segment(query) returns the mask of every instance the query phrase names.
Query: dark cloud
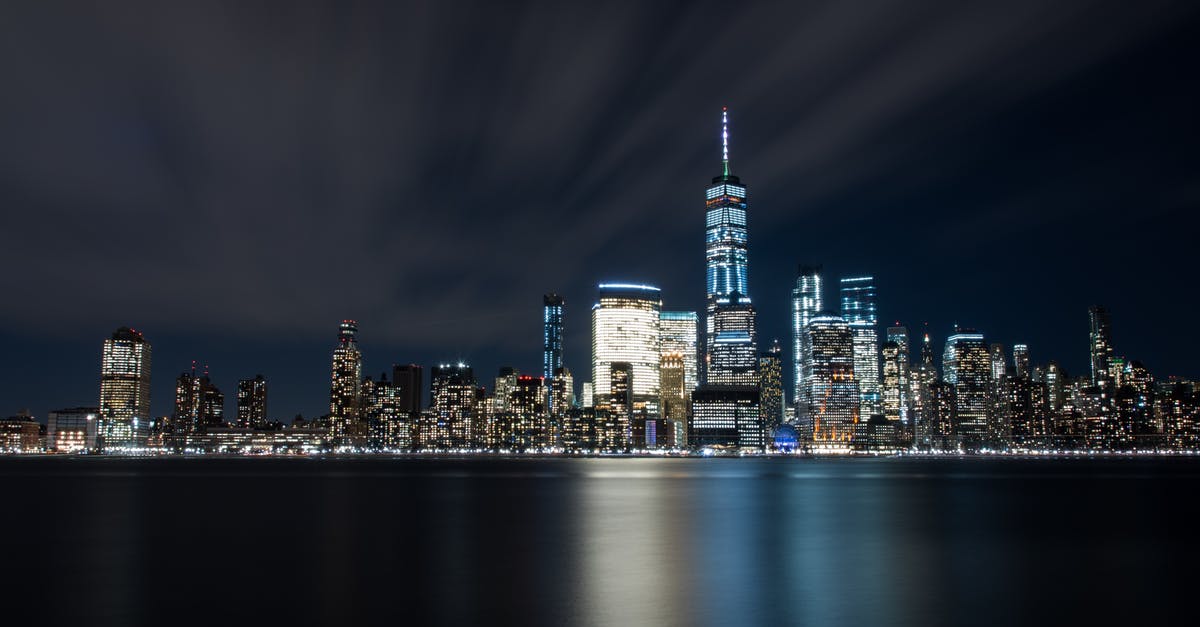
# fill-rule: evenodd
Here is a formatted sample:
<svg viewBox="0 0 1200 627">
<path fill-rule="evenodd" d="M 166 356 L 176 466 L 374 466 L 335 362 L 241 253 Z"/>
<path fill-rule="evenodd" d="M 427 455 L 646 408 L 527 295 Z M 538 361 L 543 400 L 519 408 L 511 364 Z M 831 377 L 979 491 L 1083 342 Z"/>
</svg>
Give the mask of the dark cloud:
<svg viewBox="0 0 1200 627">
<path fill-rule="evenodd" d="M 733 108 L 733 164 L 752 189 L 751 286 L 762 309 L 764 334 L 786 336 L 786 292 L 796 261 L 825 262 L 832 272 L 869 271 L 879 274 L 885 317 L 930 321 L 941 336 L 949 322 L 971 320 L 1007 341 L 1030 340 L 1038 357 L 1083 363 L 1075 351 L 1087 301 L 1108 300 L 1119 323 L 1126 314 L 1128 343 L 1171 368 L 1191 367 L 1183 351 L 1149 339 L 1145 298 L 1175 286 L 1167 276 L 1183 262 L 1180 222 L 1196 227 L 1196 11 L 1190 3 L 902 2 L 742 3 L 372 3 L 42 3 L 0 7 L 0 204 L 0 242 L 8 254 L 0 287 L 13 303 L 0 319 L 39 336 L 79 340 L 80 330 L 130 323 L 203 347 L 202 337 L 326 345 L 337 319 L 358 316 L 368 337 L 397 361 L 463 351 L 494 362 L 536 366 L 538 296 L 548 289 L 568 295 L 571 364 L 586 371 L 586 311 L 596 279 L 627 276 L 661 283 L 671 307 L 698 308 L 702 298 L 700 193 L 717 166 L 716 119 L 721 104 Z M 320 347 L 304 371 L 321 373 L 326 356 Z M 187 364 L 172 352 L 156 376 Z M 303 392 L 304 406 L 319 405 L 318 389 Z M 1111 280 L 1087 275 L 1112 267 Z"/>
</svg>

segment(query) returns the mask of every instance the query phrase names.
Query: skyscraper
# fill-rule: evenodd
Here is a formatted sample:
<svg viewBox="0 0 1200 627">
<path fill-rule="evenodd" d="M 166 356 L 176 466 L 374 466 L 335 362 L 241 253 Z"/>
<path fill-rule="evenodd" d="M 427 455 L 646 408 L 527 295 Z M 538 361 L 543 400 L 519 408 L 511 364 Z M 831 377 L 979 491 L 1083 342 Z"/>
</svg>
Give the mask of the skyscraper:
<svg viewBox="0 0 1200 627">
<path fill-rule="evenodd" d="M 853 330 L 841 316 L 822 314 L 812 318 L 806 327 L 809 337 L 805 344 L 807 352 L 803 359 L 812 367 L 805 396 L 809 404 L 803 425 L 810 433 L 814 449 L 830 452 L 848 452 L 853 444 L 855 427 L 860 422 L 860 405 L 861 397 L 855 372 L 856 365 Z"/>
<path fill-rule="evenodd" d="M 855 366 L 855 377 L 858 383 L 861 401 L 861 412 L 865 417 L 881 413 L 879 363 L 880 356 L 877 323 L 876 290 L 873 277 L 869 276 L 856 277 L 842 278 L 840 282 L 841 294 L 842 317 L 852 330 L 853 338 Z"/>
<path fill-rule="evenodd" d="M 1016 376 L 1026 378 L 1030 376 L 1030 358 L 1028 345 L 1022 344 L 1014 344 L 1012 349 L 1013 363 L 1013 371 Z"/>
<path fill-rule="evenodd" d="M 887 341 L 895 347 L 890 366 L 888 359 L 888 348 L 883 349 L 884 364 L 881 391 L 885 417 L 894 420 L 898 420 L 904 425 L 909 425 L 910 387 L 910 367 L 908 331 L 906 327 L 897 325 L 888 328 L 886 333 Z"/>
<path fill-rule="evenodd" d="M 983 335 L 971 329 L 959 328 L 947 339 L 943 357 L 943 377 L 946 382 L 955 387 L 955 434 L 969 451 L 985 446 L 989 437 L 991 406 L 989 399 L 991 395 L 992 370 L 989 349 Z"/>
<path fill-rule="evenodd" d="M 355 320 L 343 320 L 339 327 L 338 344 L 333 353 L 331 375 L 329 434 L 334 445 L 344 445 L 349 443 L 349 439 L 354 433 L 360 418 L 361 384 L 362 378 L 362 356 L 356 342 L 357 326 Z"/>
<path fill-rule="evenodd" d="M 202 375 L 196 375 L 194 362 L 191 370 L 183 372 L 176 380 L 175 409 L 172 419 L 172 432 L 176 434 L 203 433 L 210 428 L 223 426 L 224 397 L 220 390 L 213 384 L 206 369 Z"/>
<path fill-rule="evenodd" d="M 758 386 L 757 359 L 756 314 L 747 296 L 723 297 L 715 298 L 716 307 L 712 319 L 713 326 L 712 341 L 709 347 L 709 362 L 707 383 L 711 385 Z"/>
<path fill-rule="evenodd" d="M 778 340 L 774 340 L 770 349 L 759 356 L 757 385 L 759 390 L 760 413 L 763 426 L 769 434 L 784 421 L 784 405 L 782 349 Z"/>
<path fill-rule="evenodd" d="M 255 378 L 239 380 L 237 390 L 237 423 L 239 427 L 245 427 L 261 428 L 265 426 L 267 421 L 267 383 L 263 375 L 259 374 Z"/>
<path fill-rule="evenodd" d="M 411 420 L 409 414 L 401 410 L 399 399 L 399 391 L 393 382 L 388 381 L 386 373 L 381 373 L 377 381 L 368 377 L 364 378 L 362 385 L 361 416 L 368 426 L 368 442 L 373 450 L 401 450 L 409 448 L 411 444 L 410 433 Z"/>
<path fill-rule="evenodd" d="M 660 336 L 661 340 L 660 351 L 662 355 L 673 354 L 679 355 L 684 371 L 683 386 L 687 395 L 699 384 L 698 371 L 698 316 L 696 312 L 688 311 L 663 311 L 660 315 Z"/>
<path fill-rule="evenodd" d="M 100 434 L 100 445 L 103 449 L 136 445 L 150 418 L 151 347 L 140 332 L 126 327 L 120 327 L 104 342 L 102 356 L 99 410 L 101 423 Z"/>
<path fill-rule="evenodd" d="M 409 415 L 411 420 L 422 410 L 422 398 L 424 393 L 423 384 L 423 367 L 415 364 L 394 364 L 393 369 L 393 384 L 397 390 L 398 398 L 398 406 L 400 411 Z"/>
<path fill-rule="evenodd" d="M 705 382 L 713 384 L 756 386 L 757 349 L 755 312 L 749 296 L 747 271 L 748 243 L 746 189 L 738 177 L 730 174 L 728 144 L 728 113 L 722 109 L 722 174 L 713 178 L 706 192 L 706 290 L 707 294 L 705 352 Z"/>
<path fill-rule="evenodd" d="M 992 381 L 1000 381 L 1008 372 L 1005 350 L 1003 344 L 997 343 L 992 343 L 989 347 L 989 356 Z"/>
<path fill-rule="evenodd" d="M 792 294 L 792 393 L 799 418 L 807 408 L 807 404 L 802 394 L 811 371 L 809 364 L 801 357 L 806 354 L 805 343 L 808 337 L 806 330 L 808 322 L 823 310 L 822 282 L 820 274 L 821 266 L 807 266 L 801 265 L 798 269 L 798 274 Z"/>
<path fill-rule="evenodd" d="M 689 409 L 691 394 L 698 386 L 698 314 L 688 311 L 665 311 L 660 314 L 660 380 L 661 416 L 672 421 L 675 428 L 675 441 L 681 445 L 687 442 L 687 416 Z"/>
<path fill-rule="evenodd" d="M 479 413 L 479 409 L 476 397 L 476 381 L 471 367 L 461 363 L 434 366 L 431 370 L 431 395 L 430 408 L 436 424 L 432 434 L 423 434 L 423 440 L 427 448 L 442 449 L 452 449 L 463 448 L 472 445 L 473 427 Z"/>
<path fill-rule="evenodd" d="M 627 363 L 632 371 L 632 403 L 649 414 L 657 415 L 660 382 L 659 371 L 661 352 L 660 320 L 661 304 L 660 289 L 651 286 L 626 283 L 606 283 L 599 285 L 599 298 L 592 310 L 592 370 L 593 392 L 598 404 L 610 394 L 610 371 L 613 363 Z"/>
<path fill-rule="evenodd" d="M 563 297 L 555 293 L 544 294 L 543 325 L 543 377 L 547 380 L 551 380 L 563 365 L 563 325 L 564 301 Z"/>
<path fill-rule="evenodd" d="M 1113 356 L 1113 350 L 1111 336 L 1111 324 L 1108 311 L 1104 307 L 1098 306 L 1089 307 L 1091 372 L 1093 385 L 1103 385 L 1112 380 L 1110 370 L 1110 362 Z"/>
</svg>

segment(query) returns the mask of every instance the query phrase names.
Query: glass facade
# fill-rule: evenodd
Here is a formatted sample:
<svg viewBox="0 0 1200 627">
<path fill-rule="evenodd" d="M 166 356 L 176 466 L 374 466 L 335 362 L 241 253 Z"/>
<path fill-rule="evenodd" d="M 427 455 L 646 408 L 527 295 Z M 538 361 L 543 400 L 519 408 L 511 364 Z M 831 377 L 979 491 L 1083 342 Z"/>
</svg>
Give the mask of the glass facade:
<svg viewBox="0 0 1200 627">
<path fill-rule="evenodd" d="M 840 282 L 842 316 L 853 332 L 855 372 L 860 391 L 862 413 L 867 416 L 881 414 L 880 376 L 879 367 L 879 343 L 877 327 L 877 314 L 876 291 L 873 276 L 843 278 Z"/>
<path fill-rule="evenodd" d="M 807 338 L 806 327 L 809 321 L 823 310 L 823 290 L 819 266 L 800 266 L 792 295 L 792 377 L 792 393 L 796 406 L 803 411 L 805 405 L 802 394 L 811 369 L 802 357 L 805 353 L 804 344 Z"/>
<path fill-rule="evenodd" d="M 806 394 L 809 405 L 804 426 L 810 431 L 813 449 L 829 452 L 849 452 L 853 444 L 855 426 L 859 423 L 860 393 L 855 373 L 855 357 L 852 328 L 841 316 L 819 315 L 809 321 L 806 359 L 812 369 Z"/>
<path fill-rule="evenodd" d="M 610 393 L 610 370 L 613 363 L 628 363 L 631 369 L 631 388 L 635 403 L 652 401 L 656 408 L 660 385 L 661 336 L 660 331 L 661 296 L 658 287 L 624 283 L 599 284 L 599 298 L 592 310 L 592 371 L 593 393 L 597 403 L 602 399 L 607 399 Z"/>
<path fill-rule="evenodd" d="M 974 449 L 984 445 L 989 437 L 991 405 L 989 401 L 992 378 L 992 367 L 989 348 L 981 334 L 968 329 L 960 329 L 947 339 L 943 357 L 943 376 L 945 381 L 955 388 L 955 434 L 966 447 Z"/>
</svg>

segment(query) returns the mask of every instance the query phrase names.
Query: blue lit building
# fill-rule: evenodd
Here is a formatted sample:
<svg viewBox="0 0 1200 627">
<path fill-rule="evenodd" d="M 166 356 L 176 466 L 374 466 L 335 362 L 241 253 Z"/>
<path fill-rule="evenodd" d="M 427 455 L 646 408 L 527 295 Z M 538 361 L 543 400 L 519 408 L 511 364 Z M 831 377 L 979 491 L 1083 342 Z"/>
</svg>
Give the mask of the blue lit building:
<svg viewBox="0 0 1200 627">
<path fill-rule="evenodd" d="M 861 401 L 860 409 L 864 418 L 882 413 L 880 382 L 880 350 L 877 325 L 876 289 L 873 277 L 869 276 L 841 278 L 841 316 L 852 330 L 854 350 L 855 375 L 858 382 Z"/>
<path fill-rule="evenodd" d="M 543 337 L 544 341 L 543 360 L 543 377 L 547 380 L 551 380 L 559 369 L 563 367 L 563 315 L 564 301 L 563 297 L 555 293 L 544 294 Z"/>
<path fill-rule="evenodd" d="M 807 409 L 807 401 L 804 396 L 808 380 L 811 375 L 811 364 L 804 359 L 806 352 L 805 344 L 808 338 L 806 329 L 809 322 L 824 310 L 821 271 L 821 266 L 802 266 L 798 267 L 798 273 L 792 295 L 792 321 L 793 401 L 800 418 Z"/>
<path fill-rule="evenodd" d="M 728 146 L 728 113 L 722 110 L 722 174 L 713 178 L 706 192 L 706 283 L 707 309 L 705 343 L 705 382 L 710 384 L 752 386 L 757 384 L 757 357 L 756 316 L 748 292 L 747 269 L 747 212 L 746 189 L 737 177 L 730 173 Z"/>
</svg>

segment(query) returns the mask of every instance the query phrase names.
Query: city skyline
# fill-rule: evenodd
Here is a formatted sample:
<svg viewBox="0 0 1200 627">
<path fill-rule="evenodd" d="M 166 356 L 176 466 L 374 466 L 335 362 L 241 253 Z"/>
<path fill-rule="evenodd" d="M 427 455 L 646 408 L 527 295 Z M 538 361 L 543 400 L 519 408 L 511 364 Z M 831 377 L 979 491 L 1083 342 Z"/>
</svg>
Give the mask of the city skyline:
<svg viewBox="0 0 1200 627">
<path fill-rule="evenodd" d="M 792 26 L 837 23 L 853 32 L 872 26 L 853 17 L 751 5 L 726 31 L 745 43 L 718 55 L 701 45 L 711 5 L 699 4 L 668 29 L 679 37 L 676 48 L 612 37 L 647 66 L 635 79 L 610 78 L 582 88 L 595 97 L 548 112 L 538 104 L 573 88 L 549 66 L 503 65 L 495 75 L 502 81 L 528 75 L 534 97 L 515 96 L 475 72 L 467 74 L 499 95 L 490 108 L 462 108 L 469 91 L 446 81 L 418 102 L 401 90 L 372 91 L 386 115 L 370 110 L 342 129 L 312 107 L 297 109 L 298 120 L 325 130 L 338 150 L 303 151 L 257 107 L 223 109 L 225 90 L 198 90 L 188 109 L 170 98 L 137 100 L 157 89 L 158 72 L 94 54 L 98 75 L 114 76 L 105 89 L 62 94 L 18 72 L 7 127 L 4 227 L 13 257 L 0 282 L 21 306 L 6 308 L 0 339 L 17 358 L 0 365 L 1 414 L 28 407 L 40 418 L 57 408 L 91 403 L 96 339 L 131 324 L 156 338 L 153 414 L 168 414 L 172 381 L 193 360 L 210 365 L 231 414 L 235 381 L 261 373 L 271 378 L 274 418 L 320 412 L 329 321 L 353 317 L 364 325 L 364 373 L 378 373 L 397 363 L 469 362 L 484 374 L 506 364 L 537 373 L 537 295 L 554 290 L 567 301 L 565 364 L 577 375 L 587 370 L 587 316 L 576 304 L 590 302 L 594 284 L 621 278 L 654 283 L 673 309 L 704 312 L 696 288 L 695 186 L 713 175 L 712 111 L 729 105 L 737 132 L 733 158 L 752 186 L 749 261 L 760 343 L 789 340 L 790 290 L 797 264 L 821 264 L 830 281 L 869 273 L 878 283 L 880 324 L 902 323 L 918 338 L 928 329 L 940 343 L 957 323 L 982 329 L 990 340 L 1030 345 L 1034 360 L 1055 357 L 1071 375 L 1085 370 L 1076 312 L 1101 303 L 1112 311 L 1115 342 L 1154 371 L 1194 378 L 1198 339 L 1161 333 L 1152 303 L 1166 294 L 1182 312 L 1197 307 L 1192 290 L 1178 290 L 1174 268 L 1188 268 L 1196 156 L 1182 148 L 1195 132 L 1196 87 L 1175 74 L 1197 24 L 1191 7 L 1091 8 L 1016 3 L 1002 12 L 963 10 L 925 27 L 903 15 L 881 28 L 895 55 L 814 40 L 818 55 L 785 54 Z M 186 85 L 219 85 L 229 75 L 218 66 L 165 54 L 163 63 Z M 23 32 L 51 32 L 46 21 L 74 18 L 34 12 L 7 20 L 15 46 L 40 50 Z M 208 35 L 212 24 L 164 13 L 148 17 L 183 42 Z M 268 68 L 242 63 L 251 97 L 290 92 Z M 467 30 L 485 47 L 503 45 L 482 19 L 529 20 L 485 11 L 468 19 Z M 370 76 L 335 86 L 322 76 L 317 84 L 356 102 L 381 83 Z M 364 162 L 339 161 L 368 129 L 384 147 Z M 643 15 L 591 20 L 598 33 L 664 17 L 651 7 Z M 243 162 L 214 142 L 233 133 L 257 138 Z M 327 254 L 327 237 L 344 224 L 353 231 L 338 260 Z M 538 249 L 536 272 L 491 262 Z M 700 69 L 732 70 L 721 94 L 695 74 Z M 84 85 L 76 69 L 35 54 L 69 85 Z M 681 80 L 659 89 L 652 68 L 679 67 Z M 97 19 L 96 31 L 141 37 L 128 26 Z M 435 146 L 411 129 L 416 119 L 432 133 L 452 127 Z M 312 190 L 264 165 L 274 163 L 315 183 Z M 366 35 L 381 60 L 395 51 L 375 33 Z M 199 136 L 195 117 L 228 111 Z M 972 56 L 970 77 L 954 62 L 956 46 Z M 989 75 L 988 98 L 961 98 L 980 86 L 978 75 Z M 1019 46 L 994 45 L 1019 25 L 1024 36 Z M 96 293 L 108 275 L 124 277 L 121 290 Z M 252 182 L 212 164 L 225 160 L 251 174 Z M 321 59 L 343 60 L 344 50 L 319 48 Z M 895 98 L 882 97 L 881 83 L 899 86 Z M 975 33 L 977 41 L 946 40 L 957 32 Z M 614 62 L 615 48 L 603 48 L 601 65 Z M 170 177 L 153 164 L 177 163 Z M 408 69 L 382 60 L 375 70 Z M 1099 256 L 1095 242 L 1118 242 Z M 346 182 L 366 176 L 362 193 Z M 243 53 L 267 63 L 252 45 Z"/>
</svg>

